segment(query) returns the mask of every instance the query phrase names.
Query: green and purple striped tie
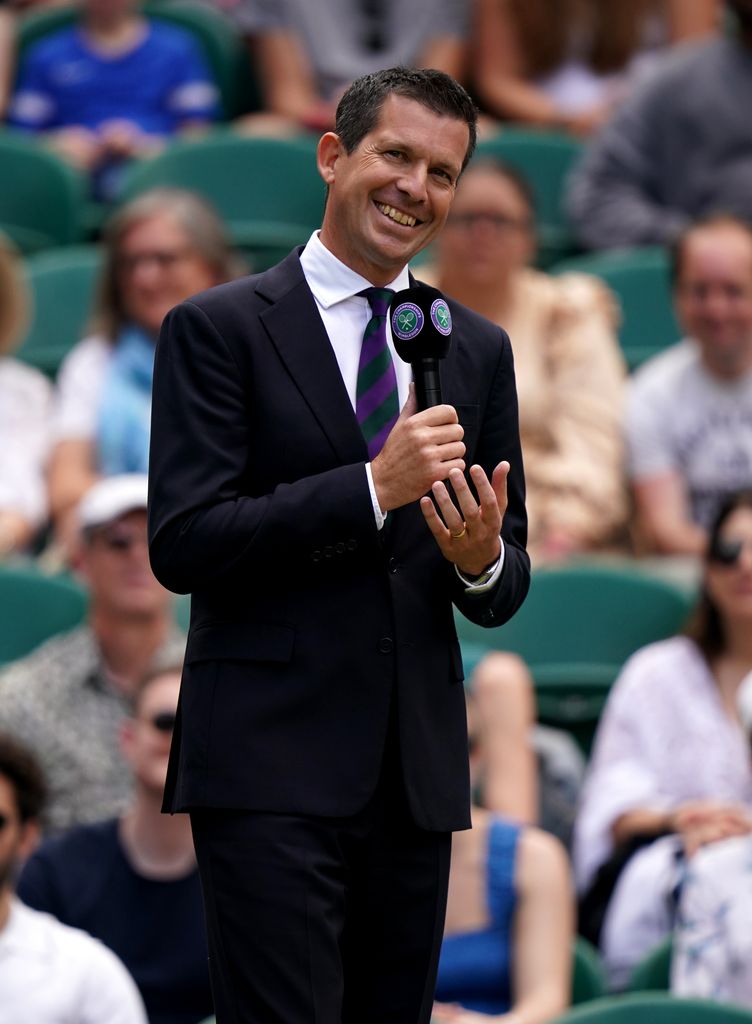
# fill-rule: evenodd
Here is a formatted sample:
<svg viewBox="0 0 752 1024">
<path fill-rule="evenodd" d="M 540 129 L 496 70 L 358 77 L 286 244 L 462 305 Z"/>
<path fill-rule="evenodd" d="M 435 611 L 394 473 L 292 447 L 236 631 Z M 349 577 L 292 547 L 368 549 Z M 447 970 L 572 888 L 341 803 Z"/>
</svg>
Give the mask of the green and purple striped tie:
<svg viewBox="0 0 752 1024">
<path fill-rule="evenodd" d="M 369 457 L 373 459 L 381 449 L 399 414 L 399 405 L 396 374 L 387 341 L 386 320 L 390 303 L 394 294 L 394 290 L 374 287 L 363 290 L 358 294 L 367 298 L 371 308 L 372 316 L 365 328 L 359 361 L 356 397 L 356 415 L 368 446 Z"/>
</svg>

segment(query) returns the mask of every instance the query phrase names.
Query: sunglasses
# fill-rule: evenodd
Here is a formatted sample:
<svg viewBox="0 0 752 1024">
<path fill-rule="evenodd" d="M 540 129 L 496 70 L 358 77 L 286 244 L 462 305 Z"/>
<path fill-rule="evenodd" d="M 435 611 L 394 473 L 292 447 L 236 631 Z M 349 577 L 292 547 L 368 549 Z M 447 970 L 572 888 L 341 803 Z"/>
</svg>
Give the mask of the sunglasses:
<svg viewBox="0 0 752 1024">
<path fill-rule="evenodd" d="M 528 230 L 531 226 L 531 220 L 515 218 L 491 211 L 469 211 L 464 213 L 450 214 L 447 220 L 448 225 L 463 229 L 470 230 L 478 224 L 484 224 L 500 233 L 515 230 Z"/>
<path fill-rule="evenodd" d="M 10 824 L 10 818 L 7 814 L 0 813 L 0 833 Z"/>
<path fill-rule="evenodd" d="M 737 564 L 741 556 L 745 543 L 751 543 L 739 538 L 725 538 L 717 537 L 714 542 L 709 553 L 709 558 L 720 565 L 730 567 Z"/>
<path fill-rule="evenodd" d="M 111 532 L 103 531 L 96 534 L 96 541 L 99 546 L 114 553 L 127 553 L 135 546 L 140 543 L 146 543 L 145 537 L 141 533 L 120 531 L 116 532 Z"/>
<path fill-rule="evenodd" d="M 176 713 L 166 711 L 157 713 L 147 719 L 154 729 L 165 734 L 173 732 L 176 722 Z"/>
</svg>

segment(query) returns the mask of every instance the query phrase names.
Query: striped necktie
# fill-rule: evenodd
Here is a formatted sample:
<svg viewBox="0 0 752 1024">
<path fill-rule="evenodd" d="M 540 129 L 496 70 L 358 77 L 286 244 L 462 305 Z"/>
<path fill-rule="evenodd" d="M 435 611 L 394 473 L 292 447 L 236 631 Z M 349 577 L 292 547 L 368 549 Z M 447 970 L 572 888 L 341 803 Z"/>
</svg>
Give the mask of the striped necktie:
<svg viewBox="0 0 752 1024">
<path fill-rule="evenodd" d="M 399 414 L 399 405 L 396 375 L 390 351 L 387 343 L 386 320 L 390 303 L 394 294 L 393 290 L 373 287 L 357 293 L 367 298 L 371 308 L 372 316 L 365 328 L 359 361 L 356 396 L 356 415 L 368 446 L 369 457 L 373 459 L 381 449 Z"/>
</svg>

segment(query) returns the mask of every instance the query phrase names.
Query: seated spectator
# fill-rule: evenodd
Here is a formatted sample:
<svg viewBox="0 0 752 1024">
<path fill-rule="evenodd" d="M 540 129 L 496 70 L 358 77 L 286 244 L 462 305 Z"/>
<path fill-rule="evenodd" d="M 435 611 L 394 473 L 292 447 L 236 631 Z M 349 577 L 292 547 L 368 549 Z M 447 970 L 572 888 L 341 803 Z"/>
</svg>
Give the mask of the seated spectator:
<svg viewBox="0 0 752 1024">
<path fill-rule="evenodd" d="M 0 736 L 0 933 L 0 1024 L 59 1024 L 64 1021 L 74 1024 L 146 1024 L 146 1016 L 136 987 L 124 967 L 110 950 L 83 932 L 60 923 L 51 916 L 28 908 L 14 896 L 13 883 L 19 864 L 31 853 L 38 836 L 38 820 L 44 800 L 44 785 L 40 768 L 29 752 L 8 736 Z"/>
<path fill-rule="evenodd" d="M 628 394 L 626 426 L 638 541 L 646 552 L 699 556 L 706 550 L 708 528 L 725 496 L 752 483 L 752 227 L 721 215 L 695 224 L 681 235 L 675 246 L 673 275 L 676 311 L 686 333 L 685 341 L 648 361 L 633 377 Z"/>
<path fill-rule="evenodd" d="M 26 291 L 13 254 L 6 240 L 0 235 L 0 436 L 6 440 L 0 448 L 0 559 L 25 550 L 46 518 L 47 504 L 44 471 L 49 442 L 49 412 L 51 389 L 48 381 L 41 373 L 13 359 L 9 355 L 19 338 L 26 321 Z"/>
<path fill-rule="evenodd" d="M 512 339 L 519 400 L 521 438 L 525 467 L 529 531 L 528 549 L 534 564 L 612 545 L 619 538 L 626 521 L 621 402 L 625 369 L 616 337 L 616 311 L 609 292 L 594 278 L 576 273 L 553 278 L 529 267 L 535 252 L 532 197 L 528 187 L 515 171 L 491 161 L 480 161 L 469 168 L 460 180 L 446 225 L 436 244 L 436 265 L 418 269 L 418 276 L 505 328 Z"/>
<path fill-rule="evenodd" d="M 151 1024 L 197 1024 L 212 1012 L 202 897 L 188 816 L 161 814 L 161 805 L 180 685 L 180 668 L 162 668 L 149 673 L 134 692 L 131 716 L 121 724 L 121 748 L 134 777 L 134 795 L 121 817 L 81 826 L 46 842 L 27 862 L 19 882 L 18 895 L 28 906 L 51 914 L 64 924 L 83 929 L 109 947 L 129 970 L 139 988 Z"/>
<path fill-rule="evenodd" d="M 484 808 L 522 824 L 536 824 L 554 835 L 569 849 L 579 791 L 584 773 L 584 759 L 572 737 L 562 730 L 536 723 L 536 705 L 533 679 L 524 661 L 515 654 L 495 650 L 484 656 L 475 667 L 468 681 L 475 716 L 483 723 L 483 759 L 476 767 L 475 780 L 476 801 Z"/>
<path fill-rule="evenodd" d="M 320 131 L 332 130 L 337 101 L 352 80 L 364 74 L 399 65 L 438 68 L 457 78 L 462 78 L 467 14 L 462 0 L 388 0 L 376 4 L 345 0 L 242 0 L 230 10 L 243 33 L 250 38 L 254 63 L 258 70 L 267 109 L 297 127 Z"/>
<path fill-rule="evenodd" d="M 725 0 L 725 6 L 737 16 L 738 28 L 665 56 L 650 76 L 623 103 L 592 143 L 571 177 L 567 197 L 568 210 L 581 244 L 595 249 L 670 243 L 693 218 L 721 209 L 752 220 L 752 190 L 748 187 L 752 168 L 752 137 L 748 129 L 748 112 L 752 96 L 752 6 L 748 0 Z"/>
<path fill-rule="evenodd" d="M 476 806 L 472 807 L 472 830 L 454 834 L 445 929 L 438 974 L 433 1020 L 467 1024 L 488 1020 L 541 1024 L 562 1012 L 569 1002 L 573 929 L 573 905 L 567 857 L 557 840 L 537 829 Z M 475 779 L 483 761 L 486 727 L 470 700 L 469 721 L 471 776 Z"/>
<path fill-rule="evenodd" d="M 49 479 L 51 511 L 64 544 L 69 538 L 71 514 L 82 496 L 100 476 L 147 471 L 154 348 L 163 318 L 168 310 L 191 295 L 233 277 L 235 268 L 222 224 L 212 210 L 196 195 L 182 190 L 157 189 L 139 196 L 114 214 L 105 232 L 105 257 L 96 312 L 97 331 L 76 345 L 64 361 L 59 372 L 52 427 L 53 441 Z"/>
<path fill-rule="evenodd" d="M 704 569 L 703 587 L 695 621 L 688 634 L 645 646 L 628 660 L 611 691 L 598 729 L 575 830 L 574 860 L 578 889 L 582 894 L 580 926 L 590 940 L 599 940 L 613 986 L 623 987 L 637 961 L 671 931 L 673 898 L 682 873 L 682 859 L 704 842 L 752 832 L 752 768 L 748 742 L 737 716 L 737 692 L 752 663 L 752 491 L 731 496 L 721 508 L 712 529 Z"/>
<path fill-rule="evenodd" d="M 137 0 L 82 0 L 79 21 L 33 43 L 21 61 L 9 111 L 9 124 L 15 128 L 42 135 L 56 153 L 80 169 L 93 175 L 98 196 L 111 199 L 117 194 L 126 161 L 156 154 L 170 137 L 204 129 L 218 116 L 218 92 L 198 43 L 188 30 L 142 16 Z"/>
<path fill-rule="evenodd" d="M 499 118 L 514 120 L 537 127 L 562 129 L 584 137 L 600 126 L 615 106 L 626 95 L 638 76 L 666 46 L 714 30 L 717 14 L 717 0 L 695 0 L 690 4 L 678 0 L 563 0 L 478 0 L 475 35 L 478 59 L 474 83 L 484 108 Z"/>
<path fill-rule="evenodd" d="M 702 846 L 690 861 L 687 876 L 682 883 L 677 923 L 674 933 L 671 984 L 672 991 L 679 996 L 729 1002 L 752 1008 L 752 930 L 749 925 L 752 908 L 752 835 L 745 835 Z M 738 696 L 739 715 L 749 741 L 752 736 L 752 675 L 748 675 L 740 686 Z M 749 553 L 752 543 L 748 537 L 745 542 Z M 752 555 L 747 553 L 748 564 L 752 565 Z"/>
<path fill-rule="evenodd" d="M 153 662 L 181 660 L 186 640 L 172 621 L 172 596 L 155 580 L 149 565 L 146 532 L 147 477 L 134 475 L 107 479 L 95 485 L 80 504 L 79 535 L 75 566 L 90 588 L 88 622 L 70 632 L 51 638 L 26 657 L 0 670 L 0 726 L 28 744 L 42 762 L 51 790 L 45 821 L 47 829 L 59 831 L 80 823 L 100 820 L 124 810 L 131 793 L 130 775 L 118 749 L 118 731 L 129 710 L 129 702 L 139 679 Z"/>
</svg>

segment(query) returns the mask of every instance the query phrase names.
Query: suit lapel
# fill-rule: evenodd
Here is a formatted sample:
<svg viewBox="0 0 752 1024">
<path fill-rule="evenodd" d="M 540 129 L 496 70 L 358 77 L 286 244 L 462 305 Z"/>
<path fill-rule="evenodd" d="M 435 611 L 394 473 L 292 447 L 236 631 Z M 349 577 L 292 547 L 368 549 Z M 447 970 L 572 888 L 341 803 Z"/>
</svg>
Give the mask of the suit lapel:
<svg viewBox="0 0 752 1024">
<path fill-rule="evenodd" d="M 271 299 L 271 305 L 262 313 L 260 318 L 273 344 L 341 462 L 347 464 L 368 460 L 367 448 L 343 381 L 336 358 L 313 297 L 304 278 L 297 253 L 293 254 L 264 276 L 258 291 Z"/>
</svg>

